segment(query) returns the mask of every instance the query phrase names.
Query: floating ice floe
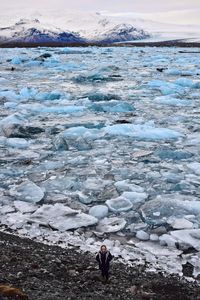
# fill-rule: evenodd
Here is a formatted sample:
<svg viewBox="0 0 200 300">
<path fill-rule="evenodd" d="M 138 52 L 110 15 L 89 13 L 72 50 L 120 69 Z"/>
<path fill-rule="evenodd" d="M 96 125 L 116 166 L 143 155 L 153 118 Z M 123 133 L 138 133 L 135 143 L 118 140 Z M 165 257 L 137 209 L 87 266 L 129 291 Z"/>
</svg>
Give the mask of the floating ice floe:
<svg viewBox="0 0 200 300">
<path fill-rule="evenodd" d="M 0 121 L 0 131 L 2 131 L 6 130 L 6 128 L 13 125 L 14 124 L 19 124 L 19 125 L 24 123 L 28 121 L 27 120 L 26 118 L 23 114 L 17 113 L 13 114 L 12 114 L 4 118 Z"/>
<path fill-rule="evenodd" d="M 160 149 L 156 151 L 155 150 L 155 154 L 159 156 L 162 160 L 166 159 L 179 160 L 187 159 L 192 157 L 193 155 L 192 153 L 184 151 L 179 151 L 171 149 L 165 149 L 167 148 L 162 149 L 162 148 Z"/>
<path fill-rule="evenodd" d="M 174 193 L 174 194 L 165 195 L 159 196 L 155 199 L 147 202 L 140 207 L 141 211 L 144 213 L 142 218 L 144 222 L 148 225 L 157 227 L 162 225 L 167 227 L 174 221 L 178 222 L 177 218 L 178 219 L 185 218 L 189 215 L 194 215 L 193 219 L 190 219 L 189 221 L 196 224 L 196 226 L 199 226 L 200 205 L 200 201 L 198 201 L 193 197 L 190 199 L 189 197 Z M 156 211 L 160 214 L 155 214 Z"/>
<path fill-rule="evenodd" d="M 121 97 L 119 95 L 107 93 L 107 94 L 105 93 L 97 92 L 93 91 L 95 92 L 91 92 L 85 95 L 85 97 L 86 97 L 91 101 L 103 103 L 101 102 L 104 101 L 104 103 L 107 103 L 107 101 L 116 100 L 121 100 Z"/>
<path fill-rule="evenodd" d="M 57 191 L 61 192 L 62 191 L 73 191 L 78 189 L 80 183 L 76 182 L 75 178 L 68 177 L 62 176 L 57 176 L 55 177 L 51 177 L 48 179 L 40 183 L 40 187 L 45 190 L 46 190 L 47 193 L 49 193 Z"/>
<path fill-rule="evenodd" d="M 144 192 L 144 188 L 140 187 L 140 186 L 135 184 L 131 182 L 129 181 L 131 180 L 123 180 L 119 181 L 116 181 L 114 184 L 118 191 L 121 192 L 127 191 L 139 193 L 143 193 Z"/>
<path fill-rule="evenodd" d="M 10 228 L 15 230 L 16 229 L 22 228 L 26 223 L 27 221 L 27 216 L 26 214 L 22 214 L 19 210 L 18 212 L 9 213 L 2 217 L 1 219 L 1 223 L 10 227 Z"/>
<path fill-rule="evenodd" d="M 66 140 L 66 138 L 65 138 L 61 135 L 59 135 L 54 139 L 53 143 L 55 147 L 56 150 L 61 151 L 65 151 L 69 150 L 69 146 Z"/>
<path fill-rule="evenodd" d="M 16 209 L 22 213 L 31 213 L 37 210 L 38 206 L 37 208 L 37 205 L 27 202 L 21 201 L 14 201 L 13 204 Z"/>
<path fill-rule="evenodd" d="M 107 217 L 108 213 L 108 207 L 105 205 L 96 205 L 92 207 L 91 207 L 89 211 L 89 214 L 99 219 L 101 219 Z"/>
<path fill-rule="evenodd" d="M 187 167 L 191 170 L 197 175 L 200 175 L 200 163 L 198 162 L 194 162 L 187 164 Z"/>
<path fill-rule="evenodd" d="M 4 98 L 8 101 L 17 102 L 19 99 L 20 101 L 20 96 L 15 93 L 14 91 L 8 90 L 1 90 L 0 93 L 0 98 Z"/>
<path fill-rule="evenodd" d="M 138 192 L 130 191 L 132 192 L 126 191 L 128 192 L 123 192 L 121 196 L 122 197 L 128 200 L 132 203 L 132 208 L 133 210 L 137 210 L 141 205 L 141 204 L 145 203 L 146 198 L 147 200 L 148 195 L 146 193 Z"/>
<path fill-rule="evenodd" d="M 6 142 L 6 146 L 14 148 L 25 149 L 29 147 L 29 143 L 26 139 L 20 138 L 7 138 Z"/>
<path fill-rule="evenodd" d="M 123 198 L 122 196 L 114 199 L 107 200 L 106 203 L 108 206 L 110 211 L 115 212 L 121 212 L 130 210 L 132 207 L 133 206 L 131 202 L 125 198 Z"/>
<path fill-rule="evenodd" d="M 153 243 L 155 242 L 148 241 L 146 242 L 142 241 L 137 243 L 136 242 L 135 246 L 143 250 L 145 250 L 153 254 L 153 255 L 163 257 L 161 256 L 166 256 L 170 257 L 170 258 L 174 256 L 176 257 L 182 253 L 182 251 L 175 248 L 165 248 L 158 244 Z"/>
<path fill-rule="evenodd" d="M 140 231 L 137 231 L 136 236 L 139 240 L 145 241 L 149 240 L 150 237 L 148 233 L 142 230 L 138 230 Z"/>
<path fill-rule="evenodd" d="M 200 274 L 200 252 L 198 252 L 194 254 L 183 255 L 184 259 L 194 267 L 193 272 L 193 276 L 196 277 Z"/>
<path fill-rule="evenodd" d="M 100 83 L 116 81 L 120 81 L 124 79 L 120 76 L 118 76 L 111 74 L 104 74 L 101 72 L 90 72 L 92 73 L 83 74 L 76 76 L 78 77 L 73 78 L 73 81 L 78 84 L 83 84 Z"/>
<path fill-rule="evenodd" d="M 166 246 L 172 248 L 176 248 L 177 242 L 178 242 L 176 238 L 175 238 L 169 234 L 164 234 L 159 237 L 159 242 L 161 246 Z"/>
<path fill-rule="evenodd" d="M 170 96 L 159 96 L 161 97 L 156 97 L 154 100 L 155 103 L 164 105 L 177 106 L 190 106 L 192 105 L 192 101 L 191 100 L 181 99 Z"/>
<path fill-rule="evenodd" d="M 196 89 L 200 88 L 200 82 L 198 81 L 196 81 L 196 82 L 190 79 L 185 78 L 181 78 L 177 80 L 176 79 L 175 84 L 185 87 L 188 87 Z"/>
<path fill-rule="evenodd" d="M 172 219 L 172 221 L 168 220 L 168 223 L 171 223 L 169 224 L 173 227 L 171 228 L 178 229 L 192 229 L 194 225 L 192 222 L 184 218 L 174 218 L 176 219 Z"/>
<path fill-rule="evenodd" d="M 18 105 L 18 110 L 19 110 L 23 109 L 34 113 L 45 114 L 51 113 L 54 114 L 71 114 L 85 111 L 85 107 L 83 106 L 60 106 L 62 105 L 54 106 L 44 106 L 40 104 L 22 104 Z"/>
<path fill-rule="evenodd" d="M 171 231 L 170 234 L 177 239 L 179 243 L 187 244 L 189 246 L 187 247 L 192 247 L 196 249 L 198 251 L 200 251 L 200 229 L 183 229 L 185 230 L 181 230 Z"/>
<path fill-rule="evenodd" d="M 93 139 L 95 139 L 99 137 L 99 133 L 100 133 L 98 129 L 89 129 L 83 126 L 78 126 L 76 127 L 72 127 L 66 130 L 62 133 L 64 137 L 68 138 L 69 139 L 73 139 L 81 137 Z"/>
<path fill-rule="evenodd" d="M 98 222 L 98 219 L 92 216 L 88 215 L 84 213 L 80 213 L 74 216 L 62 217 L 60 217 L 49 222 L 49 224 L 51 227 L 56 229 L 62 232 L 67 230 L 80 228 L 81 227 L 86 227 L 94 225 Z"/>
<path fill-rule="evenodd" d="M 184 94 L 188 87 L 182 86 L 175 83 L 163 81 L 161 80 L 153 80 L 149 82 L 147 86 L 151 89 L 158 90 L 163 94 L 161 95 L 169 95 L 177 93 L 178 94 Z"/>
<path fill-rule="evenodd" d="M 19 57 L 13 57 L 11 61 L 12 64 L 19 65 L 23 63 L 23 59 Z"/>
<path fill-rule="evenodd" d="M 62 98 L 69 99 L 70 97 L 70 95 L 56 90 L 54 90 L 50 92 L 40 92 L 35 96 L 36 100 L 42 101 L 53 100 L 51 101 L 57 100 L 64 99 Z"/>
<path fill-rule="evenodd" d="M 105 218 L 99 221 L 99 222 L 96 228 L 99 232 L 103 232 L 107 233 L 112 232 L 117 232 L 121 230 L 125 227 L 126 223 L 125 219 L 116 217 L 111 217 L 113 218 Z"/>
<path fill-rule="evenodd" d="M 0 214 L 3 214 L 1 215 L 13 212 L 15 212 L 15 208 L 13 206 L 9 205 L 3 205 L 5 206 L 1 207 Z"/>
<path fill-rule="evenodd" d="M 17 186 L 12 187 L 9 192 L 11 196 L 15 197 L 15 199 L 22 201 L 28 201 L 26 202 L 36 203 L 43 199 L 44 195 L 44 193 L 41 189 L 40 187 L 39 187 L 34 183 L 30 181 L 27 181 Z"/>
<path fill-rule="evenodd" d="M 67 230 L 74 229 L 81 227 L 85 227 L 93 225 L 97 223 L 98 219 L 90 215 L 84 214 L 86 213 L 81 213 L 80 211 L 74 210 L 62 204 L 57 203 L 54 205 L 44 205 L 37 209 L 29 218 L 29 222 L 37 223 L 43 225 L 47 226 L 49 225 L 53 228 L 58 230 L 62 232 Z"/>
<path fill-rule="evenodd" d="M 102 101 L 97 103 L 93 103 L 90 107 L 89 105 L 89 109 L 93 110 L 97 112 L 108 112 L 112 113 L 116 112 L 130 112 L 135 110 L 135 108 L 130 104 L 128 102 L 122 101 L 110 100 L 112 101 L 106 102 L 107 101 Z"/>
<path fill-rule="evenodd" d="M 163 72 L 168 75 L 181 76 L 179 75 L 186 76 L 190 76 L 195 75 L 196 71 L 194 70 L 182 70 L 175 68 L 169 68 Z"/>
<path fill-rule="evenodd" d="M 127 136 L 132 137 L 136 139 L 143 140 L 161 140 L 176 139 L 182 136 L 182 134 L 173 130 L 165 128 L 158 128 L 145 124 L 141 125 L 139 124 L 133 125 L 135 124 L 121 124 L 119 125 L 114 125 L 108 126 L 102 129 L 103 130 L 105 134 L 120 136 Z"/>
</svg>

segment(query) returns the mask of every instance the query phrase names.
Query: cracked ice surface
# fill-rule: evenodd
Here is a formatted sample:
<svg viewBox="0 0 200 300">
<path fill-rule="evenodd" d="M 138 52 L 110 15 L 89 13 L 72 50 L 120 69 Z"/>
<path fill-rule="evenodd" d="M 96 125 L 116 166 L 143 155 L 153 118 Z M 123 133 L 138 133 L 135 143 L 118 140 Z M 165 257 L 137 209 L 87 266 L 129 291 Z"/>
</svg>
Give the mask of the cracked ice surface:
<svg viewBox="0 0 200 300">
<path fill-rule="evenodd" d="M 181 53 L 179 48 L 100 48 L 92 47 L 87 50 L 80 48 L 71 50 L 67 48 L 0 49 L 1 64 L 0 85 L 0 219 L 2 231 L 9 227 L 19 234 L 36 238 L 41 241 L 63 245 L 77 245 L 83 250 L 97 251 L 102 242 L 106 243 L 116 257 L 122 257 L 127 263 L 148 264 L 150 269 L 160 269 L 172 273 L 183 274 L 182 265 L 188 262 L 194 267 L 193 275 L 198 276 L 200 269 L 199 261 L 200 241 L 199 235 L 200 197 L 200 120 L 199 116 L 200 84 L 199 54 Z M 191 253 L 185 254 L 189 248 Z"/>
</svg>

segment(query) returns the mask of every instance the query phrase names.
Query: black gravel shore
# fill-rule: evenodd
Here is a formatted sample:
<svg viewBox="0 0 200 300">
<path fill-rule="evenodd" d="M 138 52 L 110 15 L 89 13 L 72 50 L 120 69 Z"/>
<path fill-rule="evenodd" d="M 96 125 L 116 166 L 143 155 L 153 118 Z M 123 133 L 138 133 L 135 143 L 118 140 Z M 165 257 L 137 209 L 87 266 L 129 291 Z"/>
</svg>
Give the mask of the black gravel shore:
<svg viewBox="0 0 200 300">
<path fill-rule="evenodd" d="M 169 300 L 200 299 L 200 286 L 195 283 L 190 283 L 176 276 L 171 276 L 165 277 L 160 273 L 153 274 L 147 273 L 141 269 L 131 268 L 123 264 L 116 261 L 113 262 L 111 270 L 110 282 L 106 284 L 102 282 L 94 256 L 89 253 L 82 253 L 75 249 L 63 249 L 57 246 L 51 246 L 33 241 L 27 238 L 23 238 L 10 234 L 0 232 L 0 284 L 7 284 L 20 289 L 26 294 L 30 300 L 57 300 L 76 299 L 80 300 L 89 299 L 128 299 L 156 299 L 161 300 L 165 299 Z"/>
</svg>

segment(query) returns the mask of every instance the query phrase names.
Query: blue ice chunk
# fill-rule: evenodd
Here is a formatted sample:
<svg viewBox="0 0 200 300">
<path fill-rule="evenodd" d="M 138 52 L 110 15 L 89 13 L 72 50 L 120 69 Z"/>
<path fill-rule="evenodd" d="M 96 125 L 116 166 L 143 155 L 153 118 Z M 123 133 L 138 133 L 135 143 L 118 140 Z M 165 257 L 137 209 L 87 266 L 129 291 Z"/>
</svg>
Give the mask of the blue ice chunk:
<svg viewBox="0 0 200 300">
<path fill-rule="evenodd" d="M 179 99 L 175 97 L 171 96 L 159 96 L 161 97 L 156 97 L 154 100 L 154 102 L 160 104 L 164 105 L 177 106 L 191 106 L 192 103 L 191 100 L 183 99 Z"/>
<path fill-rule="evenodd" d="M 175 84 L 185 87 L 192 87 L 193 85 L 193 81 L 190 79 L 185 78 L 181 78 L 177 80 L 176 79 Z"/>
<path fill-rule="evenodd" d="M 24 87 L 26 88 L 22 88 L 19 94 L 20 94 L 20 98 L 23 99 L 21 98 L 29 99 L 33 99 L 36 95 L 38 92 L 38 90 L 34 88 L 28 87 Z"/>
<path fill-rule="evenodd" d="M 13 57 L 11 61 L 12 64 L 20 65 L 23 61 L 20 57 Z"/>
<path fill-rule="evenodd" d="M 147 85 L 150 89 L 159 90 L 164 95 L 168 95 L 176 93 L 181 94 L 183 94 L 185 91 L 186 87 L 184 85 L 184 87 L 180 85 L 170 82 L 168 82 L 160 80 L 151 80 Z"/>
<path fill-rule="evenodd" d="M 156 152 L 156 153 L 161 159 L 165 159 L 180 160 L 191 158 L 193 155 L 193 154 L 188 152 L 182 151 L 176 151 L 169 149 L 163 149 Z"/>
<path fill-rule="evenodd" d="M 59 91 L 58 91 L 54 90 L 56 91 L 46 92 L 41 92 L 36 95 L 36 99 L 41 101 L 44 100 L 58 100 L 64 97 L 64 93 Z M 65 99 L 66 97 L 69 98 L 69 95 L 65 95 Z"/>
<path fill-rule="evenodd" d="M 94 110 L 98 112 L 130 112 L 135 110 L 136 109 L 132 105 L 127 102 L 125 102 L 112 100 L 108 102 L 104 101 L 102 101 L 97 103 L 93 103 L 89 108 L 89 109 Z"/>
<path fill-rule="evenodd" d="M 173 130 L 165 128 L 158 128 L 151 126 L 147 124 L 141 124 L 143 125 L 138 124 L 134 125 L 135 124 L 116 124 L 118 125 L 113 125 L 105 127 L 103 130 L 105 134 L 113 135 L 117 135 L 128 136 L 141 140 L 161 140 L 176 139 L 182 136 L 182 134 Z"/>
</svg>

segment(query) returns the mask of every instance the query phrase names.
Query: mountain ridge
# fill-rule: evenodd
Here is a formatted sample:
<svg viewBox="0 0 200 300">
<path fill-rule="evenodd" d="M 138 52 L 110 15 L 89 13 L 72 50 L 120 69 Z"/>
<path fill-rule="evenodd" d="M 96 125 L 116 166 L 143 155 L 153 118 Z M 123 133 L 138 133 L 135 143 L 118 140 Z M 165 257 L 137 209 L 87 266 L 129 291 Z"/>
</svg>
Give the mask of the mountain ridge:
<svg viewBox="0 0 200 300">
<path fill-rule="evenodd" d="M 100 25 L 104 28 L 100 33 L 98 30 L 94 31 L 94 36 L 84 36 L 83 33 L 56 27 L 50 24 L 41 23 L 39 19 L 21 19 L 13 25 L 0 28 L 0 43 L 42 43 L 79 43 L 83 44 L 92 43 L 109 43 L 129 41 L 143 39 L 150 36 L 150 34 L 141 29 L 139 29 L 130 24 L 123 23 L 121 24 L 110 26 L 106 29 L 106 25 L 110 22 L 105 19 L 101 20 Z"/>
</svg>

